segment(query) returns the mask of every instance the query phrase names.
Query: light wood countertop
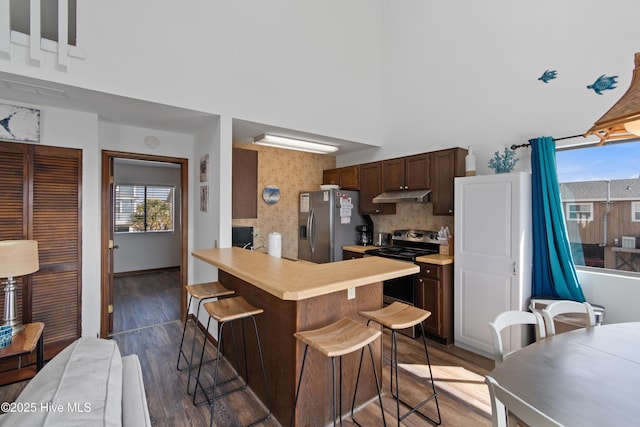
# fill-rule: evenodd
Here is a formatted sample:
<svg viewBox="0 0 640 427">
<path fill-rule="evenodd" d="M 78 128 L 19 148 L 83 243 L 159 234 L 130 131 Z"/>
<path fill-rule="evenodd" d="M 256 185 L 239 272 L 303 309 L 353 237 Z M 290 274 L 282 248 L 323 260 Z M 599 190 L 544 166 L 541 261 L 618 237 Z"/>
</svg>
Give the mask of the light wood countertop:
<svg viewBox="0 0 640 427">
<path fill-rule="evenodd" d="M 233 275 L 283 300 L 301 300 L 395 278 L 418 273 L 420 268 L 415 264 L 379 257 L 370 257 L 323 264 L 315 264 L 274 257 L 264 254 L 233 247 L 224 248 L 193 250 L 192 255 L 197 258 Z"/>
<path fill-rule="evenodd" d="M 372 245 L 346 245 L 348 246 L 343 246 L 342 249 L 345 250 L 354 252 L 359 253 L 363 253 L 367 250 L 373 249 L 377 249 L 380 248 Z"/>
<path fill-rule="evenodd" d="M 415 260 L 418 262 L 434 264 L 439 265 L 447 265 L 453 263 L 453 256 L 449 255 L 433 254 L 435 255 L 428 255 L 419 257 Z M 370 246 L 356 245 L 350 245 L 344 246 L 341 249 L 358 253 L 363 253 L 367 250 L 372 249 L 378 249 L 379 247 L 368 245 Z"/>
<path fill-rule="evenodd" d="M 454 263 L 454 257 L 450 255 L 435 254 L 431 255 L 428 255 L 415 258 L 417 262 L 434 264 L 439 265 L 446 265 Z"/>
</svg>

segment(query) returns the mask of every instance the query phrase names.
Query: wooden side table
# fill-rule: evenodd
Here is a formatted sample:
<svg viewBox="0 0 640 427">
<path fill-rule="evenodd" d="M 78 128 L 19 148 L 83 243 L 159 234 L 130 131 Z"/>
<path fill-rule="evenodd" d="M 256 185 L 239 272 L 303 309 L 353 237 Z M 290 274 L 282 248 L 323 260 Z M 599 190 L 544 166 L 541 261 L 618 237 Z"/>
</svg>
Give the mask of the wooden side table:
<svg viewBox="0 0 640 427">
<path fill-rule="evenodd" d="M 33 353 L 36 349 L 36 366 L 31 365 L 23 368 L 19 365 L 18 369 L 0 373 L 0 385 L 3 385 L 31 378 L 43 367 L 44 345 L 44 339 L 43 335 L 44 323 L 38 322 L 25 324 L 23 333 L 13 336 L 11 345 L 0 349 L 0 360 L 15 357 L 19 357 Z"/>
</svg>

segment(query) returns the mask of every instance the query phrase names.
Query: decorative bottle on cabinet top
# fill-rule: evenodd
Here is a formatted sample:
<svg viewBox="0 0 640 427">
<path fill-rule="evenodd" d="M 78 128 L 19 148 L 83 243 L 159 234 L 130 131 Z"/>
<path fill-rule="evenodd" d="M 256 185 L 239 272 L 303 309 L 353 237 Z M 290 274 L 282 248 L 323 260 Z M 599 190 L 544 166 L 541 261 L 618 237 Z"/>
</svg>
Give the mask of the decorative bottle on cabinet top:
<svg viewBox="0 0 640 427">
<path fill-rule="evenodd" d="M 473 154 L 471 145 L 468 148 L 468 153 L 466 157 L 465 158 L 465 166 L 466 176 L 475 176 L 476 174 L 476 158 L 475 154 Z"/>
</svg>

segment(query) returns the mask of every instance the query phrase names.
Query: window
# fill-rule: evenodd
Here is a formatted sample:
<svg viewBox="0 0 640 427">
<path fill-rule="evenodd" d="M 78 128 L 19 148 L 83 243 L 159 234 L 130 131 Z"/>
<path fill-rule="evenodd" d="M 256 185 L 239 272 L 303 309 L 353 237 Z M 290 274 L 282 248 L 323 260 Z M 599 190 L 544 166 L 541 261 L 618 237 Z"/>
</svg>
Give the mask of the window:
<svg viewBox="0 0 640 427">
<path fill-rule="evenodd" d="M 40 6 L 40 18 L 41 34 L 42 38 L 54 41 L 58 41 L 58 4 L 59 0 L 41 1 Z M 31 10 L 29 1 L 21 0 L 10 0 L 10 24 L 11 30 L 26 34 L 31 34 L 31 20 L 30 16 Z M 67 18 L 68 22 L 68 37 L 67 44 L 76 46 L 76 7 L 77 0 L 61 0 L 68 2 L 68 14 Z"/>
<path fill-rule="evenodd" d="M 637 162 L 640 157 L 640 141 L 611 143 L 597 146 L 559 150 L 556 154 L 557 167 L 561 198 L 563 202 L 566 224 L 574 261 L 576 265 L 602 268 L 621 271 L 638 271 L 638 265 L 631 261 L 634 254 L 622 245 L 622 236 L 640 237 L 640 169 Z"/>
<path fill-rule="evenodd" d="M 570 221 L 591 221 L 593 218 L 593 203 L 566 203 L 566 219 Z"/>
<path fill-rule="evenodd" d="M 143 232 L 174 231 L 174 198 L 175 190 L 174 186 L 116 184 L 115 189 L 114 231 L 118 233 L 128 232 L 132 233 Z"/>
</svg>

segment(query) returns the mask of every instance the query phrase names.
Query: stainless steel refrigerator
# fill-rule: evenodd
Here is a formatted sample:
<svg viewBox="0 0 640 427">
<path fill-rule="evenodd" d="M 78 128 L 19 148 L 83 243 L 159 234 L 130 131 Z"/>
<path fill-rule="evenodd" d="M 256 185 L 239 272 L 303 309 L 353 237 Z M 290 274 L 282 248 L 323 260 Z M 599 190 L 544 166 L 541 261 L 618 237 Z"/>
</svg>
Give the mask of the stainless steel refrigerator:
<svg viewBox="0 0 640 427">
<path fill-rule="evenodd" d="M 303 192 L 299 193 L 299 203 L 298 258 L 317 263 L 324 263 L 342 260 L 342 245 L 352 245 L 356 243 L 356 226 L 366 224 L 359 212 L 359 195 L 358 191 L 336 190 L 317 191 Z"/>
</svg>

